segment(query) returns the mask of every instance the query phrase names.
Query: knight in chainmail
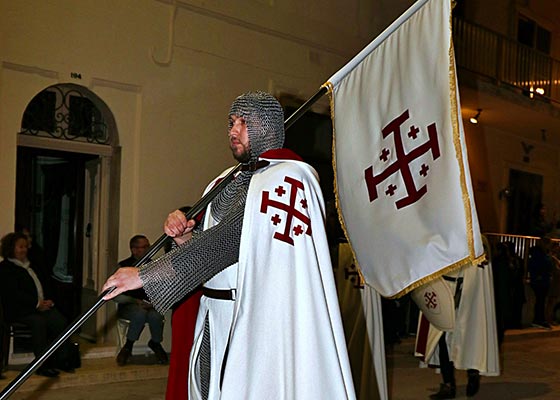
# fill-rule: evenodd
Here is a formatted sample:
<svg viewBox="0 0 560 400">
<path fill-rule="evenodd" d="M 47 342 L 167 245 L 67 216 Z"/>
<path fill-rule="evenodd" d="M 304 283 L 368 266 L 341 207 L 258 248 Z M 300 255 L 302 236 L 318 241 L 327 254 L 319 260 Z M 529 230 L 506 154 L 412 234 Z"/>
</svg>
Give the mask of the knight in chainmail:
<svg viewBox="0 0 560 400">
<path fill-rule="evenodd" d="M 225 186 L 208 207 L 200 225 L 192 231 L 193 221 L 186 221 L 180 213 L 179 224 L 171 223 L 176 213 L 169 214 L 164 231 L 175 239 L 176 246 L 164 256 L 138 268 L 127 269 L 110 277 L 103 288 L 116 287 L 118 291 L 142 286 L 156 309 L 162 313 L 200 286 L 202 291 L 188 370 L 188 392 L 190 400 L 274 399 L 314 398 L 331 399 L 355 399 L 353 385 L 324 225 L 325 209 L 316 171 L 296 154 L 284 147 L 284 116 L 281 106 L 272 95 L 261 92 L 249 92 L 238 97 L 230 108 L 228 134 L 233 155 L 243 166 L 232 181 Z M 207 186 L 209 191 L 227 171 Z"/>
<path fill-rule="evenodd" d="M 236 263 L 239 256 L 239 249 L 247 190 L 254 171 L 248 170 L 239 173 L 216 197 L 211 204 L 211 215 L 215 225 L 205 230 L 195 230 L 191 240 L 176 248 L 164 256 L 140 268 L 140 276 L 144 284 L 144 288 L 156 308 L 163 314 L 175 303 L 201 284 L 206 282 L 226 268 Z M 242 118 L 246 124 L 249 141 L 249 151 L 238 156 L 238 161 L 253 166 L 260 155 L 268 150 L 282 148 L 284 140 L 284 115 L 281 106 L 272 95 L 262 92 L 250 92 L 238 97 L 231 105 L 228 131 L 232 130 L 233 122 L 232 116 Z M 210 378 L 209 320 L 205 318 L 205 326 L 202 344 L 200 369 L 202 398 L 208 398 L 208 382 Z"/>
<path fill-rule="evenodd" d="M 140 268 L 140 276 L 144 284 L 144 288 L 157 310 L 164 314 L 171 306 L 198 286 L 237 261 L 239 254 L 239 244 L 243 223 L 243 215 L 247 191 L 253 171 L 243 171 L 218 194 L 211 205 L 212 216 L 217 224 L 210 229 L 201 232 L 197 231 L 192 240 L 176 248 L 162 257 Z M 281 106 L 272 95 L 262 92 L 250 92 L 238 97 L 232 104 L 229 114 L 244 118 L 247 125 L 250 147 L 248 157 L 239 161 L 249 164 L 256 162 L 260 154 L 272 149 L 282 148 L 284 140 L 284 115 Z M 230 118 L 228 130 L 232 123 Z"/>
</svg>

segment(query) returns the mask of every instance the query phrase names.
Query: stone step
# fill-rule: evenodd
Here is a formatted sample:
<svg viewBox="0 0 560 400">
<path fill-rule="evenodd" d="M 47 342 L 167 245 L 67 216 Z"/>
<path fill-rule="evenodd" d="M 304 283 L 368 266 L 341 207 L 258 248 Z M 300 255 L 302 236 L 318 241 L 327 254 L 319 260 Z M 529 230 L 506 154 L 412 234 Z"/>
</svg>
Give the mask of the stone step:
<svg viewBox="0 0 560 400">
<path fill-rule="evenodd" d="M 115 347 L 101 347 L 87 349 L 82 351 L 82 367 L 77 369 L 75 373 L 69 373 L 61 372 L 58 378 L 48 378 L 33 374 L 18 388 L 17 392 L 41 391 L 45 390 L 78 386 L 99 385 L 110 383 L 166 378 L 168 373 L 168 366 L 157 364 L 155 357 L 152 353 L 145 353 L 131 356 L 127 365 L 121 367 L 116 364 L 115 357 Z M 3 373 L 6 379 L 0 381 L 0 389 L 2 390 L 10 384 L 21 372 L 27 364 L 9 365 L 7 370 Z"/>
<path fill-rule="evenodd" d="M 552 325 L 552 327 L 548 329 L 536 327 L 531 326 L 520 329 L 510 329 L 506 330 L 504 340 L 510 341 L 523 340 L 531 338 L 541 337 L 560 336 L 560 325 Z"/>
</svg>

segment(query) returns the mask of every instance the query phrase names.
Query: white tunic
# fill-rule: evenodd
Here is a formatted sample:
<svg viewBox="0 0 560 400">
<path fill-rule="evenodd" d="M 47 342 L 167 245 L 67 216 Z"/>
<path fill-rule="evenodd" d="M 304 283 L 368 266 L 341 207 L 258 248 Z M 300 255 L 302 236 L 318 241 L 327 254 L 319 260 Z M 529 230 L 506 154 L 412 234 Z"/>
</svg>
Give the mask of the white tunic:
<svg viewBox="0 0 560 400">
<path fill-rule="evenodd" d="M 498 376 L 500 372 L 499 358 L 494 307 L 494 300 L 491 264 L 482 267 L 471 265 L 466 265 L 457 272 L 463 275 L 463 285 L 460 303 L 456 313 L 455 326 L 453 330 L 447 334 L 446 340 L 450 360 L 454 363 L 455 368 L 463 370 L 472 369 L 479 370 L 481 375 L 492 376 Z M 417 339 L 417 343 L 423 340 L 427 343 L 425 351 L 417 350 L 416 354 L 423 360 L 420 366 L 433 365 L 439 365 L 438 341 L 443 333 L 430 323 L 427 330 L 420 327 L 425 323 L 421 314 Z"/>
<path fill-rule="evenodd" d="M 209 399 L 326 399 L 341 400 L 355 397 L 324 225 L 324 205 L 316 173 L 309 165 L 298 161 L 268 159 L 272 164 L 255 172 L 251 180 L 246 202 L 238 265 L 228 268 L 209 281 L 204 286 L 220 289 L 229 287 L 237 289 L 235 301 L 202 298 L 191 361 L 189 394 L 193 400 L 200 398 L 195 366 L 202 335 L 204 316 L 210 313 L 212 366 Z M 227 342 L 229 342 L 227 359 L 224 366 L 221 359 Z"/>
</svg>

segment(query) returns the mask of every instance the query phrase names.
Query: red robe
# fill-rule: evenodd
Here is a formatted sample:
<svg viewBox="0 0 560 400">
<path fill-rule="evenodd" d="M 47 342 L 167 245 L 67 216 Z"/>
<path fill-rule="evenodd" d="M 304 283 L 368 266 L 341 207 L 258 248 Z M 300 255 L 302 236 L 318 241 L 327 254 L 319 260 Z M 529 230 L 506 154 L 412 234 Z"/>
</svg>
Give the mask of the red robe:
<svg viewBox="0 0 560 400">
<path fill-rule="evenodd" d="M 171 321 L 172 331 L 172 345 L 166 393 L 166 400 L 188 400 L 188 374 L 190 353 L 194 338 L 194 333 L 196 320 L 199 307 L 199 302 L 202 292 L 200 289 L 193 293 L 185 300 L 174 308 Z"/>
</svg>

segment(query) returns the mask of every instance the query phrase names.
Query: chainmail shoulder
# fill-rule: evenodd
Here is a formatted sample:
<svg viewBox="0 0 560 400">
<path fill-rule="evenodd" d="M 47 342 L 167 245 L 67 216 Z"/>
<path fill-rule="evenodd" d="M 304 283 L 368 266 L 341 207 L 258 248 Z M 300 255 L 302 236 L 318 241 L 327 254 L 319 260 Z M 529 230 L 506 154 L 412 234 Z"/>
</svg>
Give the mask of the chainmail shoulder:
<svg viewBox="0 0 560 400">
<path fill-rule="evenodd" d="M 236 193 L 231 193 L 231 198 L 226 202 L 230 208 L 221 210 L 222 214 L 218 224 L 206 230 L 198 232 L 187 242 L 174 248 L 170 252 L 155 260 L 140 267 L 139 274 L 145 291 L 156 310 L 163 314 L 177 302 L 215 275 L 238 261 L 240 242 L 247 191 L 250 178 L 241 180 L 244 184 L 236 184 Z"/>
<path fill-rule="evenodd" d="M 249 171 L 244 171 L 239 174 L 230 182 L 220 192 L 212 202 L 211 205 L 211 213 L 213 218 L 218 222 L 220 222 L 234 206 L 234 204 L 239 203 L 245 204 L 247 189 L 253 173 Z"/>
</svg>

